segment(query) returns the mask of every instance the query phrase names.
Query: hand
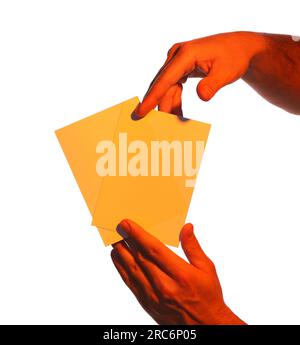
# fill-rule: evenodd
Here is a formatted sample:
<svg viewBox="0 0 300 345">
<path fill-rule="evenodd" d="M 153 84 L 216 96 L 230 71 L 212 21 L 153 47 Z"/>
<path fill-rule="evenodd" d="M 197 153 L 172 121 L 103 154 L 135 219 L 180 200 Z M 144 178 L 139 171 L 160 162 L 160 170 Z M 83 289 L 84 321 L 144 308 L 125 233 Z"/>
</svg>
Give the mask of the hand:
<svg viewBox="0 0 300 345">
<path fill-rule="evenodd" d="M 201 248 L 193 232 L 193 224 L 186 224 L 181 231 L 180 238 L 182 246 L 190 264 L 177 255 L 162 243 L 131 220 L 123 220 L 117 227 L 118 231 L 125 239 L 113 245 L 111 256 L 114 264 L 122 278 L 147 313 L 159 324 L 245 324 L 226 305 L 223 300 L 222 291 L 214 265 Z"/>
<path fill-rule="evenodd" d="M 235 81 L 242 77 L 247 71 L 251 60 L 267 48 L 266 40 L 264 35 L 250 32 L 235 32 L 230 33 L 220 34 L 175 44 L 169 51 L 166 61 L 152 82 L 141 104 L 138 105 L 133 114 L 133 118 L 137 119 L 144 116 L 158 105 L 159 110 L 175 114 L 176 115 L 182 115 L 181 103 L 182 85 L 189 77 L 199 77 L 204 78 L 198 83 L 197 90 L 198 96 L 204 101 L 210 100 L 216 93 L 222 87 Z"/>
</svg>

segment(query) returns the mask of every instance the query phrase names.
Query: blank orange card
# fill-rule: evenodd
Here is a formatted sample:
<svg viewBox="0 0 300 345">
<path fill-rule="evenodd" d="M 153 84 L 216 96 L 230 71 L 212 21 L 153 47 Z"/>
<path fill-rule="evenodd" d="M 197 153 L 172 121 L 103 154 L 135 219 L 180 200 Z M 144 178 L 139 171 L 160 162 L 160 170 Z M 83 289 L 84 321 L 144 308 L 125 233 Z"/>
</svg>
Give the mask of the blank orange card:
<svg viewBox="0 0 300 345">
<path fill-rule="evenodd" d="M 93 115 L 60 129 L 55 132 L 79 187 L 91 214 L 93 214 L 95 208 L 99 190 L 101 185 L 102 177 L 97 175 L 95 167 L 97 156 L 95 148 L 99 140 L 106 140 L 112 138 L 116 129 L 117 122 L 119 118 L 121 109 L 126 102 L 125 102 Z M 117 233 L 98 228 L 100 234 L 105 246 L 118 241 L 122 239 Z"/>
<path fill-rule="evenodd" d="M 57 136 L 85 200 L 93 217 L 92 225 L 96 225 L 103 240 L 106 245 L 116 242 L 121 239 L 115 230 L 118 223 L 124 218 L 131 218 L 166 244 L 178 246 L 179 240 L 179 233 L 185 221 L 192 195 L 194 185 L 211 125 L 191 120 L 181 121 L 177 116 L 153 110 L 144 118 L 138 121 L 131 120 L 131 114 L 139 101 L 136 97 L 113 107 L 56 131 Z"/>
</svg>

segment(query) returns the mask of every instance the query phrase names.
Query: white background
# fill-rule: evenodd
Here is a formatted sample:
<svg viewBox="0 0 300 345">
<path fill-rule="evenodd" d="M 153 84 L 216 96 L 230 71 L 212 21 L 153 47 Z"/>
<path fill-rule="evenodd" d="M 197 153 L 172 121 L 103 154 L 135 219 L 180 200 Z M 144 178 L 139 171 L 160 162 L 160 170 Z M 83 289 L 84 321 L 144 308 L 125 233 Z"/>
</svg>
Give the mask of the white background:
<svg viewBox="0 0 300 345">
<path fill-rule="evenodd" d="M 221 32 L 245 30 L 292 34 L 299 34 L 299 1 L 262 2 L 244 1 L 53 1 L 11 1 L 0 1 L 0 177 L 0 323 L 51 324 L 93 323 L 150 324 L 154 323 L 138 304 L 121 280 L 110 259 L 110 247 L 104 247 L 96 229 L 90 226 L 91 218 L 55 136 L 54 130 L 137 95 L 142 98 L 150 82 L 165 59 L 167 51 L 173 43 Z M 212 101 L 204 103 L 198 99 L 195 90 L 197 81 L 189 81 L 185 86 L 183 99 L 185 116 L 210 122 L 212 128 L 188 218 L 195 226 L 198 239 L 216 265 L 227 304 L 243 319 L 251 324 L 300 323 L 300 288 L 299 262 L 300 226 L 299 208 L 300 188 L 300 118 L 289 114 L 267 103 L 241 81 L 220 91 Z"/>
</svg>

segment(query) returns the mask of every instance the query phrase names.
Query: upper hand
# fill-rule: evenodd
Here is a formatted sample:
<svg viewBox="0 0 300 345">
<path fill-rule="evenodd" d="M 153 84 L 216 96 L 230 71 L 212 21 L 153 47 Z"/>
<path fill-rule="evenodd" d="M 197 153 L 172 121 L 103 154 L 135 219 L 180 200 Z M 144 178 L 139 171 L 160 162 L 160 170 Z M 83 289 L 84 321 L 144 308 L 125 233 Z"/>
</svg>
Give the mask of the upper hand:
<svg viewBox="0 0 300 345">
<path fill-rule="evenodd" d="M 235 81 L 242 77 L 247 71 L 251 59 L 266 48 L 264 36 L 260 34 L 249 32 L 235 32 L 215 35 L 189 41 L 174 44 L 168 53 L 167 59 L 151 83 L 149 88 L 142 102 L 138 105 L 133 114 L 133 118 L 140 118 L 144 116 L 158 105 L 159 110 L 177 115 L 182 115 L 181 101 L 182 85 L 189 77 L 198 77 L 202 78 L 197 86 L 197 95 L 204 101 L 210 100 L 216 93 L 222 87 Z"/>
</svg>

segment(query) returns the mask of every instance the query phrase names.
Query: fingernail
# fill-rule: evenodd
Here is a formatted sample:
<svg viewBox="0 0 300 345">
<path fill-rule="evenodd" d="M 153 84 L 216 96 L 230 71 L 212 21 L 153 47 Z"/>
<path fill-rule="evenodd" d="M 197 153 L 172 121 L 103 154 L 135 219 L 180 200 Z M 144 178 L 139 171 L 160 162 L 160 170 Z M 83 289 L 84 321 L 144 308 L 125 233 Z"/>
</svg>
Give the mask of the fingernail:
<svg viewBox="0 0 300 345">
<path fill-rule="evenodd" d="M 178 116 L 178 118 L 181 122 L 185 122 L 190 120 L 189 119 L 184 117 L 185 116 Z"/>
<path fill-rule="evenodd" d="M 131 229 L 129 223 L 125 220 L 123 220 L 118 224 L 116 229 L 119 235 L 125 239 L 128 237 Z"/>
<path fill-rule="evenodd" d="M 140 103 L 139 103 L 132 113 L 131 116 L 132 119 L 135 120 L 139 120 L 142 116 L 139 115 L 139 109 Z"/>
<path fill-rule="evenodd" d="M 180 242 L 181 240 L 182 242 L 183 234 L 188 238 L 191 238 L 194 232 L 193 229 L 193 225 L 190 223 L 188 223 L 184 225 L 179 235 Z"/>
<path fill-rule="evenodd" d="M 140 119 L 141 118 L 134 110 L 131 115 L 132 120 L 136 120 L 135 121 Z"/>
<path fill-rule="evenodd" d="M 111 253 L 111 257 L 114 259 L 119 258 L 119 255 L 117 251 L 116 250 L 112 250 Z"/>
<path fill-rule="evenodd" d="M 188 229 L 188 232 L 189 236 L 193 235 L 194 231 L 194 228 L 192 224 L 191 223 L 187 223 L 185 226 L 186 229 Z"/>
</svg>

